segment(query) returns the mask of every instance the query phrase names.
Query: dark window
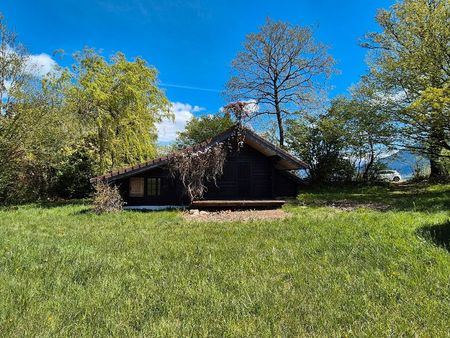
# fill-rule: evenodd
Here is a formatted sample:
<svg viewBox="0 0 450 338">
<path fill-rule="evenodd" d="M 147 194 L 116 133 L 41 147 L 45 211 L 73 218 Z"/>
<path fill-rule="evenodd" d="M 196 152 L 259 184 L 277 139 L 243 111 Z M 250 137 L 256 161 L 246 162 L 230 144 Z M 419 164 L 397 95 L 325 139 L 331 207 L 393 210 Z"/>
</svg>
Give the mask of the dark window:
<svg viewBox="0 0 450 338">
<path fill-rule="evenodd" d="M 150 196 L 159 196 L 161 193 L 161 178 L 147 178 L 147 195 Z"/>
</svg>

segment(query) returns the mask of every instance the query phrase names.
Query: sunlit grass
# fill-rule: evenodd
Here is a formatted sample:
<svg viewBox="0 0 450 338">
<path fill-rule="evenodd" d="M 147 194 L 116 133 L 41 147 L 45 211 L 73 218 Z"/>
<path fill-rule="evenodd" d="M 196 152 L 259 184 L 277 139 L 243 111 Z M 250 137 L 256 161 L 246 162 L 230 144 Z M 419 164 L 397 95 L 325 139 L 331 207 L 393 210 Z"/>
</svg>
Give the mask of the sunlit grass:
<svg viewBox="0 0 450 338">
<path fill-rule="evenodd" d="M 445 244 L 448 239 L 445 230 L 449 227 L 448 186 L 433 187 L 410 187 L 393 190 L 388 187 L 357 191 L 315 192 L 301 198 L 304 205 L 285 207 L 293 216 L 287 220 L 238 223 L 185 223 L 177 212 L 127 212 L 98 216 L 88 212 L 88 205 L 82 203 L 44 207 L 33 205 L 0 211 L 0 336 L 206 336 L 303 336 L 307 335 L 334 336 L 414 336 L 444 336 L 449 334 L 450 302 L 450 254 Z M 330 201 L 333 195 L 345 198 L 356 193 L 356 201 L 371 201 L 371 194 L 393 205 L 389 211 L 381 212 L 363 208 L 347 211 L 320 206 L 319 201 Z M 438 229 L 439 242 L 429 229 Z"/>
</svg>

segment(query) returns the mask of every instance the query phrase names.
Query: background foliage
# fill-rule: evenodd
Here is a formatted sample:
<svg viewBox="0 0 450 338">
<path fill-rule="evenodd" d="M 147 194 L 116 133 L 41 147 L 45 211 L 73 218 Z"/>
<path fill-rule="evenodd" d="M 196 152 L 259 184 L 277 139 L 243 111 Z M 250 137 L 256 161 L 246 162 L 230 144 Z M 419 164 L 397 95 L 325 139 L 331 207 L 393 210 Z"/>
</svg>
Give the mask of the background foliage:
<svg viewBox="0 0 450 338">
<path fill-rule="evenodd" d="M 92 190 L 88 179 L 121 166 L 134 164 L 156 156 L 156 123 L 166 118 L 172 118 L 167 98 L 157 85 L 157 71 L 140 58 L 130 61 L 120 52 L 107 59 L 93 49 L 86 49 L 73 55 L 74 64 L 69 68 L 57 67 L 42 78 L 30 69 L 29 55 L 24 47 L 17 42 L 15 35 L 8 30 L 2 17 L 0 23 L 0 76 L 0 204 L 58 197 L 70 198 L 87 196 Z"/>
</svg>

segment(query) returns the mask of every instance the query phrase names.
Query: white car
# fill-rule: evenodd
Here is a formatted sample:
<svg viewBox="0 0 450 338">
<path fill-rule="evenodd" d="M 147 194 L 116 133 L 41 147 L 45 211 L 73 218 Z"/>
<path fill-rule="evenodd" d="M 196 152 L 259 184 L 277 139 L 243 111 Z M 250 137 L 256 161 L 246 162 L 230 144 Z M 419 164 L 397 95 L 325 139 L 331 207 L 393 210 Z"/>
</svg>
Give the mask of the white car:
<svg viewBox="0 0 450 338">
<path fill-rule="evenodd" d="M 401 176 L 399 172 L 394 170 L 382 170 L 378 172 L 378 177 L 380 180 L 387 181 L 399 182 L 401 180 Z"/>
</svg>

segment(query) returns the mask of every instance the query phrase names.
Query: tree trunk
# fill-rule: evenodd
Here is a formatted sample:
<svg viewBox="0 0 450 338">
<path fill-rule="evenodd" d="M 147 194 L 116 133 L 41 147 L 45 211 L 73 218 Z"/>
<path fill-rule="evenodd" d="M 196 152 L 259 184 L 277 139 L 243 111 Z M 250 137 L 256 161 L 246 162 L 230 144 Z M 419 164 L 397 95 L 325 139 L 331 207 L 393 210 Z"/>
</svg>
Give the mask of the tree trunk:
<svg viewBox="0 0 450 338">
<path fill-rule="evenodd" d="M 445 168 L 441 162 L 439 157 L 434 155 L 435 154 L 430 154 L 430 175 L 429 177 L 431 181 L 438 182 L 442 181 L 446 176 Z"/>
<path fill-rule="evenodd" d="M 280 104 L 278 96 L 278 91 L 276 86 L 276 82 L 274 80 L 274 84 L 275 90 L 274 89 L 275 106 L 276 114 L 279 132 L 279 143 L 280 147 L 283 147 L 284 145 L 284 134 L 283 123 L 281 113 Z"/>
<path fill-rule="evenodd" d="M 369 181 L 369 174 L 370 170 L 373 165 L 374 161 L 374 157 L 372 156 L 371 155 L 370 159 L 367 164 L 363 174 L 363 179 L 365 182 Z"/>
<path fill-rule="evenodd" d="M 430 139 L 429 151 L 430 167 L 430 177 L 429 177 L 431 181 L 439 182 L 446 178 L 446 174 L 445 168 L 441 161 L 442 159 L 441 154 L 442 150 L 442 146 L 440 146 L 441 142 L 444 138 L 444 135 L 441 129 L 434 127 L 431 132 Z"/>
<path fill-rule="evenodd" d="M 279 139 L 280 147 L 283 147 L 284 145 L 284 135 L 283 122 L 281 117 L 281 113 L 282 112 L 278 111 L 278 107 L 277 109 L 277 120 L 279 131 Z"/>
<path fill-rule="evenodd" d="M 363 179 L 366 183 L 369 179 L 369 173 L 374 163 L 375 157 L 374 148 L 373 144 L 370 145 L 371 149 L 370 158 L 367 164 L 366 165 L 363 175 Z"/>
</svg>

